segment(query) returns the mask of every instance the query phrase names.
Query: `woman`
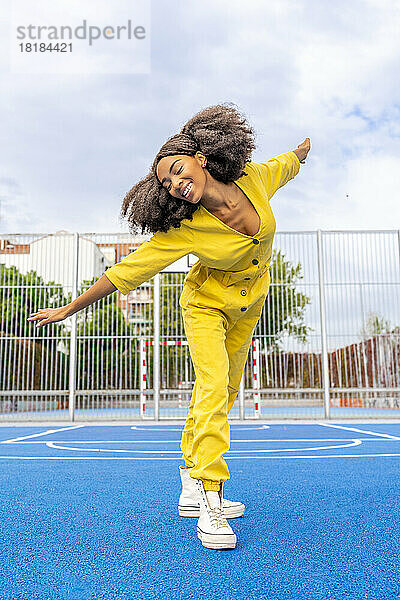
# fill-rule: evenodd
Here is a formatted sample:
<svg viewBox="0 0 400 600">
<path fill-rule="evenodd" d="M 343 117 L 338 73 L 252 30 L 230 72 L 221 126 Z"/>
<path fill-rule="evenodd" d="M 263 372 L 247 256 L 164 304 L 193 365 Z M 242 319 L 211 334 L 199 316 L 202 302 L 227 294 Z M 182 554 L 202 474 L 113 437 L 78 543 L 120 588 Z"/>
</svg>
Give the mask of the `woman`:
<svg viewBox="0 0 400 600">
<path fill-rule="evenodd" d="M 243 516 L 244 504 L 223 499 L 223 484 L 230 476 L 223 454 L 231 447 L 228 414 L 236 398 L 254 330 L 260 317 L 270 284 L 269 264 L 276 225 L 269 201 L 275 192 L 297 174 L 310 149 L 309 137 L 295 149 L 260 164 L 249 160 L 255 147 L 253 129 L 230 102 L 205 108 L 187 122 L 179 133 L 171 137 L 159 150 L 147 176 L 134 186 L 125 196 L 121 211 L 133 230 L 138 226 L 153 233 L 151 239 L 113 266 L 87 291 L 70 304 L 59 309 L 43 309 L 29 317 L 40 325 L 62 320 L 117 289 L 124 295 L 178 259 L 190 253 L 199 258 L 187 274 L 179 302 L 196 378 L 181 443 L 185 466 L 180 467 L 182 489 L 178 506 L 180 516 L 198 516 L 197 533 L 204 547 L 215 549 L 235 548 L 237 538 L 226 519 Z"/>
</svg>

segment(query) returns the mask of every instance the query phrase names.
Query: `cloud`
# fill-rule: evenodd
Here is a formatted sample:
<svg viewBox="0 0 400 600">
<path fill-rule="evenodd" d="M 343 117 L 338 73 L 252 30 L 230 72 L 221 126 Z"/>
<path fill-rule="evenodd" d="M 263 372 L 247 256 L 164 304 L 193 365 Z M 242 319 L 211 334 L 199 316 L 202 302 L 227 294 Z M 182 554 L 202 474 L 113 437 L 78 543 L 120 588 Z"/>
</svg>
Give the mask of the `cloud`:
<svg viewBox="0 0 400 600">
<path fill-rule="evenodd" d="M 168 3 L 152 2 L 151 53 L 151 73 L 147 75 L 36 76 L 11 74 L 4 68 L 0 106 L 3 116 L 1 173 L 15 184 L 4 191 L 2 231 L 35 231 L 120 231 L 118 215 L 125 191 L 146 174 L 160 145 L 200 108 L 225 101 L 235 101 L 256 128 L 258 147 L 253 160 L 262 160 L 294 148 L 309 135 L 313 148 L 298 177 L 273 198 L 278 230 L 357 227 L 390 229 L 400 216 L 397 198 L 398 178 L 392 173 L 399 153 L 399 53 L 397 32 L 400 24 L 400 10 L 390 2 L 360 1 L 330 5 L 313 0 L 285 1 L 220 2 L 184 0 Z M 377 216 L 376 196 L 379 191 L 380 210 Z M 381 181 L 380 190 L 374 182 Z"/>
<path fill-rule="evenodd" d="M 29 193 L 22 190 L 19 184 L 15 179 L 7 177 L 0 177 L 0 232 L 17 233 L 23 231 L 29 233 L 35 231 L 40 224 L 40 220 L 36 217 L 34 207 L 29 205 Z"/>
</svg>

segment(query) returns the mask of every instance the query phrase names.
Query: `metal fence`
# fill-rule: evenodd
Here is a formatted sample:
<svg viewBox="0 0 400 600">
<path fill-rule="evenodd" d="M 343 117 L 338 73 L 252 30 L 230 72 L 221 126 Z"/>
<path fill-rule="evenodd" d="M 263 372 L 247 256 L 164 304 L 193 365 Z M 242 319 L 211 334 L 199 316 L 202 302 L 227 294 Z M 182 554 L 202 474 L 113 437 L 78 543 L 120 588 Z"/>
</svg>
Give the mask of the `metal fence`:
<svg viewBox="0 0 400 600">
<path fill-rule="evenodd" d="M 135 249 L 144 239 L 125 234 L 85 234 L 58 232 L 54 234 L 3 234 L 0 238 L 0 297 L 1 319 L 0 350 L 0 421 L 127 419 L 160 420 L 185 418 L 195 377 L 185 336 L 178 302 L 185 273 L 197 258 L 190 254 L 125 296 L 116 292 L 64 321 L 38 328 L 26 318 L 38 309 L 65 305 L 88 288 L 113 264 Z M 271 262 L 271 287 L 251 345 L 239 392 L 229 417 L 243 419 L 400 417 L 400 231 L 319 231 L 277 232 Z"/>
</svg>

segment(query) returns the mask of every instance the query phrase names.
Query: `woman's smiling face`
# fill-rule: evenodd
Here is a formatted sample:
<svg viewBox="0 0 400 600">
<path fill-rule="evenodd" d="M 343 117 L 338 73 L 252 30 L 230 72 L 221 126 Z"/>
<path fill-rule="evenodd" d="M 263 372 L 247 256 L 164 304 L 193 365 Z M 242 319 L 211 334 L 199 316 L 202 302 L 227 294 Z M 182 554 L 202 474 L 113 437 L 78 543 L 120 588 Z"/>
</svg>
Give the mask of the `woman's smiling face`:
<svg viewBox="0 0 400 600">
<path fill-rule="evenodd" d="M 207 161 L 202 153 L 198 152 L 193 156 L 178 154 L 162 158 L 158 163 L 156 170 L 156 174 L 159 181 L 173 197 L 195 204 L 201 200 L 206 182 L 206 176 L 202 166 Z"/>
</svg>

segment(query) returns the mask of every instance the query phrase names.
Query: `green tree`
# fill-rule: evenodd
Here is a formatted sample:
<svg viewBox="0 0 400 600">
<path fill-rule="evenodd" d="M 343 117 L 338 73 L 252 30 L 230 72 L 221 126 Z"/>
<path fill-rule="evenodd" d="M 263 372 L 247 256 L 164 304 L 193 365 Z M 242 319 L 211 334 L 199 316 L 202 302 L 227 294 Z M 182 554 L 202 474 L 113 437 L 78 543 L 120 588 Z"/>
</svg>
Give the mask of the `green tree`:
<svg viewBox="0 0 400 600">
<path fill-rule="evenodd" d="M 302 342 L 306 344 L 308 333 L 314 330 L 304 324 L 304 315 L 307 305 L 311 303 L 311 299 L 302 292 L 296 290 L 297 281 L 303 278 L 301 271 L 302 267 L 300 263 L 295 266 L 285 258 L 282 252 L 274 250 L 271 261 L 271 284 L 261 317 L 255 333 L 259 335 L 267 336 L 268 346 L 274 350 L 279 350 L 279 342 L 281 337 L 286 334 L 292 335 Z M 164 273 L 162 283 L 164 292 L 161 307 L 162 314 L 161 323 L 161 337 L 168 339 L 180 339 L 184 333 L 179 306 L 179 299 L 185 273 Z"/>
<path fill-rule="evenodd" d="M 68 302 L 61 285 L 53 281 L 45 283 L 42 277 L 38 275 L 33 269 L 26 274 L 21 273 L 15 266 L 7 267 L 1 263 L 0 268 L 0 285 L 1 293 L 0 297 L 1 323 L 1 331 L 14 336 L 34 336 L 36 340 L 48 337 L 49 333 L 44 327 L 37 328 L 35 322 L 26 321 L 30 314 L 40 309 L 49 307 L 53 308 L 64 305 Z M 55 323 L 50 326 L 59 329 L 63 324 Z"/>
<path fill-rule="evenodd" d="M 314 330 L 304 324 L 304 316 L 307 305 L 311 303 L 311 299 L 305 294 L 296 289 L 299 279 L 303 278 L 301 264 L 293 265 L 292 261 L 286 260 L 282 250 L 273 250 L 270 266 L 271 283 L 260 320 L 256 328 L 255 335 L 265 336 L 266 349 L 270 352 L 282 351 L 281 340 L 284 335 L 292 336 L 302 343 L 307 343 L 307 334 Z"/>
<path fill-rule="evenodd" d="M 286 260 L 282 252 L 274 250 L 271 261 L 271 284 L 261 317 L 254 334 L 264 336 L 267 349 L 272 352 L 281 351 L 281 338 L 286 334 L 293 336 L 302 342 L 306 343 L 308 333 L 314 330 L 304 324 L 304 315 L 307 305 L 311 302 L 310 298 L 296 288 L 299 279 L 303 278 L 300 264 L 294 266 L 290 261 Z M 179 299 L 185 273 L 163 273 L 162 286 L 163 292 L 161 306 L 161 338 L 172 340 L 184 338 L 183 324 L 179 307 Z M 162 347 L 161 352 L 165 364 L 169 366 L 169 372 L 174 373 L 173 368 L 182 350 Z"/>
<path fill-rule="evenodd" d="M 0 267 L 0 312 L 1 316 L 0 333 L 0 378 L 2 390 L 24 391 L 29 390 L 51 390 L 63 388 L 64 375 L 68 368 L 68 359 L 58 347 L 59 341 L 58 336 L 64 327 L 62 323 L 56 323 L 44 328 L 37 328 L 35 322 L 27 320 L 31 313 L 36 312 L 41 308 L 62 306 L 67 302 L 60 284 L 53 281 L 46 283 L 33 269 L 24 275 L 14 266 L 6 267 L 3 263 Z M 55 399 L 48 396 L 28 398 L 3 395 L 1 399 L 2 411 L 11 411 L 38 406 L 42 409 L 55 407 Z"/>
<path fill-rule="evenodd" d="M 15 266 L 7 267 L 0 265 L 0 309 L 2 317 L 0 329 L 0 376 L 5 389 L 16 390 L 65 389 L 68 385 L 71 330 L 66 321 L 51 324 L 37 328 L 36 322 L 27 320 L 30 315 L 43 308 L 64 306 L 72 301 L 72 292 L 64 294 L 62 286 L 54 281 L 47 282 L 33 270 L 24 275 Z M 98 389 L 100 382 L 100 387 L 133 387 L 138 383 L 131 381 L 138 369 L 131 368 L 133 361 L 139 361 L 136 339 L 117 304 L 117 294 L 113 294 L 77 313 L 77 389 Z M 98 278 L 82 281 L 78 296 L 87 290 Z"/>
<path fill-rule="evenodd" d="M 77 314 L 77 369 L 76 390 L 93 390 L 114 388 L 119 389 L 129 389 L 138 387 L 138 372 L 139 350 L 137 336 L 134 330 L 117 304 L 118 294 L 114 293 L 89 306 Z M 97 281 L 98 277 L 94 277 L 90 280 L 84 280 L 78 292 L 80 296 Z M 64 337 L 69 338 L 71 334 L 66 332 Z"/>
</svg>

